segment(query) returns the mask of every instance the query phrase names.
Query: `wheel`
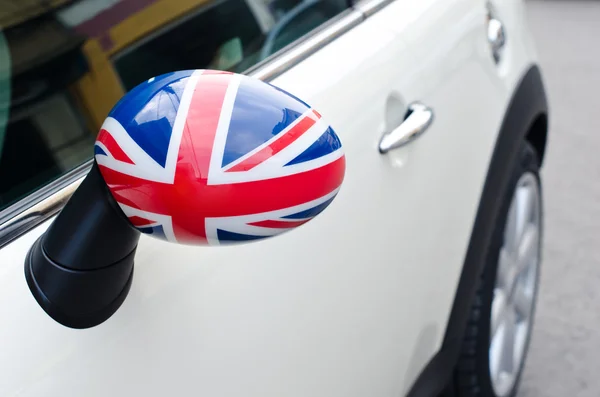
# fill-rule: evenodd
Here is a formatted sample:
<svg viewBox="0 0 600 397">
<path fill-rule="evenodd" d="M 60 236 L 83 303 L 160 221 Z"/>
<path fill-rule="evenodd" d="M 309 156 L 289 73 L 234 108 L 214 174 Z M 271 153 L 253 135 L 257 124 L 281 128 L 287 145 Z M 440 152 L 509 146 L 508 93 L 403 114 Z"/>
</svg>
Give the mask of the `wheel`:
<svg viewBox="0 0 600 397">
<path fill-rule="evenodd" d="M 516 395 L 523 369 L 532 329 L 534 312 L 539 280 L 543 211 L 538 157 L 534 149 L 525 141 L 520 149 L 519 158 L 510 181 L 508 192 L 502 199 L 501 214 L 495 227 L 475 298 L 472 304 L 470 317 L 455 375 L 455 395 L 461 397 L 473 396 L 488 397 L 512 397 Z"/>
</svg>

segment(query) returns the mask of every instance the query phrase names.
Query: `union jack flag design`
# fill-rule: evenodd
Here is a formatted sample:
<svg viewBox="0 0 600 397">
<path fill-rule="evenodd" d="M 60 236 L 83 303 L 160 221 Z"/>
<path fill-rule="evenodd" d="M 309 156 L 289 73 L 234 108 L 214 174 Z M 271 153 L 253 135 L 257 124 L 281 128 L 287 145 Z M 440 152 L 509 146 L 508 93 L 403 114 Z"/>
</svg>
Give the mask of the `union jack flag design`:
<svg viewBox="0 0 600 397">
<path fill-rule="evenodd" d="M 210 70 L 172 72 L 149 80 L 134 88 L 116 104 L 102 126 L 95 145 L 95 159 L 112 195 L 132 224 L 142 232 L 173 242 L 216 245 L 261 239 L 282 233 L 309 221 L 328 206 L 339 191 L 345 173 L 345 159 L 340 140 L 318 112 L 297 98 L 274 86 L 244 75 Z"/>
</svg>

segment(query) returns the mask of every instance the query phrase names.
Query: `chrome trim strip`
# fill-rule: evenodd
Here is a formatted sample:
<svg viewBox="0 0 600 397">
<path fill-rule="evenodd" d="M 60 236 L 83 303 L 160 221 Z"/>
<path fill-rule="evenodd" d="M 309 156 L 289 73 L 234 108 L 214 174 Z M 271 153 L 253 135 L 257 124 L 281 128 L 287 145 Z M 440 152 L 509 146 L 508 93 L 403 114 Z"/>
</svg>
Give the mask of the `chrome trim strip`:
<svg viewBox="0 0 600 397">
<path fill-rule="evenodd" d="M 65 204 L 87 174 L 92 164 L 92 160 L 90 160 L 33 193 L 20 201 L 0 212 L 0 219 L 7 217 L 10 218 L 0 225 L 0 249 L 24 233 L 45 221 L 60 211 Z M 10 214 L 14 214 L 11 218 Z"/>
<path fill-rule="evenodd" d="M 369 17 L 386 6 L 393 2 L 395 0 L 359 0 L 354 7 L 357 11 L 361 12 L 365 18 Z"/>
<path fill-rule="evenodd" d="M 271 59 L 267 59 L 263 62 L 248 70 L 246 74 L 264 81 L 270 81 L 300 62 L 362 22 L 365 19 L 362 13 L 353 9 L 350 9 L 332 20 L 327 24 L 323 25 L 321 29 L 318 28 L 298 43 L 292 43 L 283 49 L 281 55 Z"/>
<path fill-rule="evenodd" d="M 378 11 L 394 0 L 361 0 L 352 8 L 347 10 L 310 34 L 287 46 L 272 58 L 267 59 L 248 70 L 244 73 L 267 82 L 272 80 L 362 22 L 367 17 Z M 60 211 L 79 185 L 91 167 L 92 159 L 86 163 L 71 171 L 8 208 L 0 212 L 0 219 L 9 218 L 4 222 L 0 224 L 0 249 L 24 233 L 48 219 Z"/>
</svg>

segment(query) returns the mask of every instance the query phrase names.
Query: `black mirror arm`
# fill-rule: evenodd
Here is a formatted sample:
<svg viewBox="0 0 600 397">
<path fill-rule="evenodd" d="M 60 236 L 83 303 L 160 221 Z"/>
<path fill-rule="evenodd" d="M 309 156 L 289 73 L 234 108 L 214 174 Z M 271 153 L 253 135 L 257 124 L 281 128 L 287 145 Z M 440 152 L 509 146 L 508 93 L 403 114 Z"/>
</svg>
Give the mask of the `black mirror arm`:
<svg viewBox="0 0 600 397">
<path fill-rule="evenodd" d="M 132 282 L 134 257 L 140 234 L 130 223 L 110 193 L 98 169 L 98 165 L 95 163 L 87 176 L 48 229 L 32 246 L 25 261 L 25 273 L 28 285 L 35 298 L 42 308 L 56 321 L 71 328 L 86 328 L 95 326 L 103 322 L 116 312 L 128 294 Z"/>
</svg>

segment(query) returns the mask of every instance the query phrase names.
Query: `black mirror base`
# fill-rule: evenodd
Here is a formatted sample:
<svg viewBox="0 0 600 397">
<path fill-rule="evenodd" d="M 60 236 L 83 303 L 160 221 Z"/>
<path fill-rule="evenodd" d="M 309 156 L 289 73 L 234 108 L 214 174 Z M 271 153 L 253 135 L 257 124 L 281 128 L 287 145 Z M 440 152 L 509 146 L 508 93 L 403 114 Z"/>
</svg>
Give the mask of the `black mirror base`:
<svg viewBox="0 0 600 397">
<path fill-rule="evenodd" d="M 31 247 L 25 261 L 25 274 L 28 285 L 37 302 L 50 317 L 67 327 L 76 328 L 87 328 L 95 326 L 107 320 L 121 305 L 129 292 L 133 275 L 134 257 L 140 234 L 129 222 L 108 190 L 95 163 L 88 175 L 47 230 Z"/>
<path fill-rule="evenodd" d="M 124 301 L 129 292 L 133 278 L 134 258 L 135 250 L 118 262 L 103 268 L 91 270 L 76 270 L 64 267 L 51 260 L 46 254 L 42 246 L 43 236 L 34 243 L 25 260 L 25 275 L 28 286 L 37 302 L 48 315 L 60 324 L 72 328 L 81 329 L 88 328 L 101 324 L 113 315 Z"/>
</svg>

